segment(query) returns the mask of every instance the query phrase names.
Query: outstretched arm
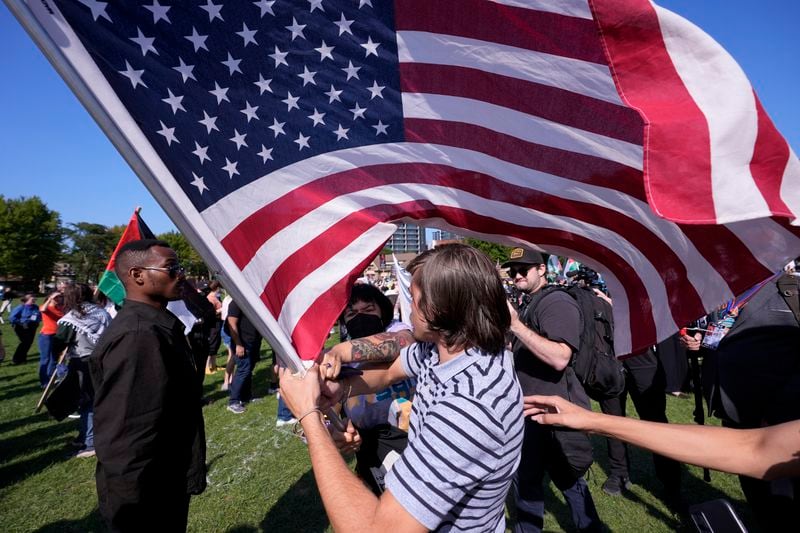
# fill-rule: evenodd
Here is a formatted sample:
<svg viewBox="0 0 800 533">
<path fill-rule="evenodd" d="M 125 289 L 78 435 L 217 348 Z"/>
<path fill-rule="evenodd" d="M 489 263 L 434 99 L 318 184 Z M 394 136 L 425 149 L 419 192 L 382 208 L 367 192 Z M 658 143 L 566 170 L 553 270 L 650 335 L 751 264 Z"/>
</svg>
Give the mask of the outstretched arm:
<svg viewBox="0 0 800 533">
<path fill-rule="evenodd" d="M 280 371 L 281 395 L 288 407 L 300 421 L 306 438 L 315 479 L 326 511 L 334 530 L 343 532 L 362 531 L 393 531 L 407 533 L 421 533 L 428 530 L 404 509 L 388 490 L 378 499 L 353 473 L 339 454 L 319 412 L 315 410 L 321 400 L 319 374 L 315 365 L 301 379 L 283 367 Z"/>
<path fill-rule="evenodd" d="M 800 475 L 800 420 L 764 428 L 744 430 L 707 426 L 670 424 L 651 422 L 593 412 L 554 396 L 525 396 L 524 401 L 524 414 L 543 424 L 563 426 L 613 437 L 679 461 L 726 472 L 764 479 L 770 479 Z"/>
<path fill-rule="evenodd" d="M 327 352 L 322 355 L 319 361 L 322 374 L 326 379 L 334 379 L 338 376 L 342 364 L 361 362 L 377 363 L 394 361 L 399 355 L 402 349 L 416 342 L 409 330 L 403 330 L 396 332 L 386 332 L 337 344 Z"/>
</svg>

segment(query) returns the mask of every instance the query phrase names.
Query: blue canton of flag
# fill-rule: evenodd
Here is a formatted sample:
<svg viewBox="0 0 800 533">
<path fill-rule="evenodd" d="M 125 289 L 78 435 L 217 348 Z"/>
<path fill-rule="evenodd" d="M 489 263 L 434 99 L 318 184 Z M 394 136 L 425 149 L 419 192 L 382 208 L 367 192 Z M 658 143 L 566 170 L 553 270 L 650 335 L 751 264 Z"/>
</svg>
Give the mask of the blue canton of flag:
<svg viewBox="0 0 800 533">
<path fill-rule="evenodd" d="M 229 193 L 269 173 L 300 160 L 336 150 L 370 144 L 403 140 L 397 45 L 394 32 L 392 3 L 363 0 L 335 9 L 319 0 L 236 2 L 236 6 L 210 0 L 168 6 L 157 2 L 101 2 L 85 0 L 56 2 L 97 63 L 106 78 L 199 212 Z"/>
</svg>

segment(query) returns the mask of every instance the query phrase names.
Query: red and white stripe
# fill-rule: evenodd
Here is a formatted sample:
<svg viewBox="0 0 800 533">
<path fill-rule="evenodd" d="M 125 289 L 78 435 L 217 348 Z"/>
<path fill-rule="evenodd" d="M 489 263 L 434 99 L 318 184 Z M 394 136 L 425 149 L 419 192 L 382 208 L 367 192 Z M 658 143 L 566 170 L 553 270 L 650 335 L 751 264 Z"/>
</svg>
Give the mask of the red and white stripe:
<svg viewBox="0 0 800 533">
<path fill-rule="evenodd" d="M 202 213 L 253 287 L 265 287 L 261 297 L 304 357 L 313 357 L 345 299 L 347 286 L 395 228 L 387 222 L 400 219 L 436 219 L 436 225 L 483 237 L 537 246 L 547 251 L 575 257 L 603 272 L 616 299 L 617 347 L 622 354 L 656 342 L 777 268 L 789 255 L 800 253 L 800 240 L 796 229 L 767 218 L 724 226 L 684 226 L 655 215 L 649 205 L 664 191 L 653 183 L 666 179 L 670 189 L 695 191 L 695 178 L 674 177 L 683 167 L 666 156 L 652 157 L 653 148 L 643 149 L 643 130 L 652 144 L 660 125 L 641 121 L 649 110 L 627 92 L 620 98 L 621 74 L 609 68 L 598 33 L 587 2 L 564 3 L 462 0 L 408 0 L 397 3 L 397 24 L 406 142 L 343 150 L 296 163 L 246 186 Z M 722 182 L 736 169 L 735 180 L 745 180 L 742 169 L 751 167 L 757 128 L 728 144 L 739 155 L 724 157 L 724 150 L 702 150 L 695 140 L 684 140 L 680 149 L 687 168 L 708 167 L 707 201 L 692 201 L 684 209 L 661 214 L 681 222 L 729 221 L 770 215 L 764 199 L 739 206 Z M 724 95 L 704 93 L 701 80 L 682 81 L 692 67 L 689 59 L 671 79 L 680 85 L 678 106 L 688 106 L 690 125 L 702 121 L 707 145 L 725 141 L 725 129 L 746 118 L 746 110 L 705 119 L 697 100 L 710 107 Z M 613 9 L 635 6 L 675 26 L 674 16 L 655 10 L 646 2 L 609 2 Z M 647 38 L 679 55 L 680 39 L 655 33 Z M 662 89 L 656 115 L 670 112 Z M 741 94 L 742 77 L 731 73 L 732 87 Z M 639 93 L 654 95 L 657 88 L 640 86 Z M 748 197 L 760 190 L 752 179 Z M 710 47 L 709 38 L 690 37 Z M 764 113 L 747 120 L 765 122 Z M 686 124 L 676 126 L 685 134 Z"/>
<path fill-rule="evenodd" d="M 639 111 L 646 123 L 645 182 L 650 205 L 660 215 L 679 222 L 713 224 L 769 216 L 780 216 L 797 219 L 800 209 L 800 170 L 797 158 L 764 111 L 743 71 L 731 56 L 717 43 L 700 29 L 681 17 L 649 2 L 628 0 L 591 1 L 592 9 L 599 24 L 617 86 L 626 104 Z M 680 192 L 675 190 L 675 182 L 693 185 Z"/>
<path fill-rule="evenodd" d="M 737 65 L 719 46 L 687 22 L 644 0 L 397 0 L 395 9 L 406 142 L 340 150 L 293 164 L 253 182 L 198 214 L 74 35 L 62 21 L 34 1 L 27 6 L 42 28 L 29 24 L 38 41 L 182 231 L 220 268 L 247 308 L 271 329 L 270 341 L 284 354 L 314 358 L 345 302 L 349 286 L 392 233 L 397 220 L 431 220 L 436 226 L 470 235 L 526 245 L 577 258 L 603 273 L 615 298 L 616 342 L 619 354 L 650 345 L 761 279 L 800 253 L 800 231 L 786 222 L 800 212 L 800 163 L 767 116 Z"/>
</svg>

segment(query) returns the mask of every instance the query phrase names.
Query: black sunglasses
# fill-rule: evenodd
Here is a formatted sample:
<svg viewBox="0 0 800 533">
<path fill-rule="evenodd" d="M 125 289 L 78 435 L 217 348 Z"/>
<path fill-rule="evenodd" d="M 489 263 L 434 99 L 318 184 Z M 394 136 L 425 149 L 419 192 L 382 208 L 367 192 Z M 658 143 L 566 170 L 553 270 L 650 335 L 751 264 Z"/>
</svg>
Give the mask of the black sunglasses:
<svg viewBox="0 0 800 533">
<path fill-rule="evenodd" d="M 136 267 L 146 270 L 150 270 L 161 271 L 167 273 L 171 277 L 175 277 L 179 274 L 185 273 L 184 267 L 179 264 L 173 264 L 167 267 L 154 267 L 144 266 Z"/>
<path fill-rule="evenodd" d="M 525 277 L 530 270 L 530 266 L 524 266 L 516 267 L 518 266 L 513 266 L 508 269 L 509 276 L 514 279 L 518 273 L 522 276 Z"/>
</svg>

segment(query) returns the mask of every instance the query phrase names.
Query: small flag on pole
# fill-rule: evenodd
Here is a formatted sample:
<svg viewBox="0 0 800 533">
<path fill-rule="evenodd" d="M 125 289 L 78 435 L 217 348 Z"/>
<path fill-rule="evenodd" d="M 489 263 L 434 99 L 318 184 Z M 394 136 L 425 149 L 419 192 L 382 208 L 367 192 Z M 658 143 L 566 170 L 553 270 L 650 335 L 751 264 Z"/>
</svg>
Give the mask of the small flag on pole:
<svg viewBox="0 0 800 533">
<path fill-rule="evenodd" d="M 140 217 L 141 208 L 137 208 L 133 214 L 106 267 L 106 269 L 98 284 L 98 289 L 117 305 L 121 305 L 125 297 L 125 289 L 120 279 L 118 278 L 114 269 L 117 255 L 121 247 L 131 241 L 143 239 L 151 239 L 156 237 Z"/>
</svg>

